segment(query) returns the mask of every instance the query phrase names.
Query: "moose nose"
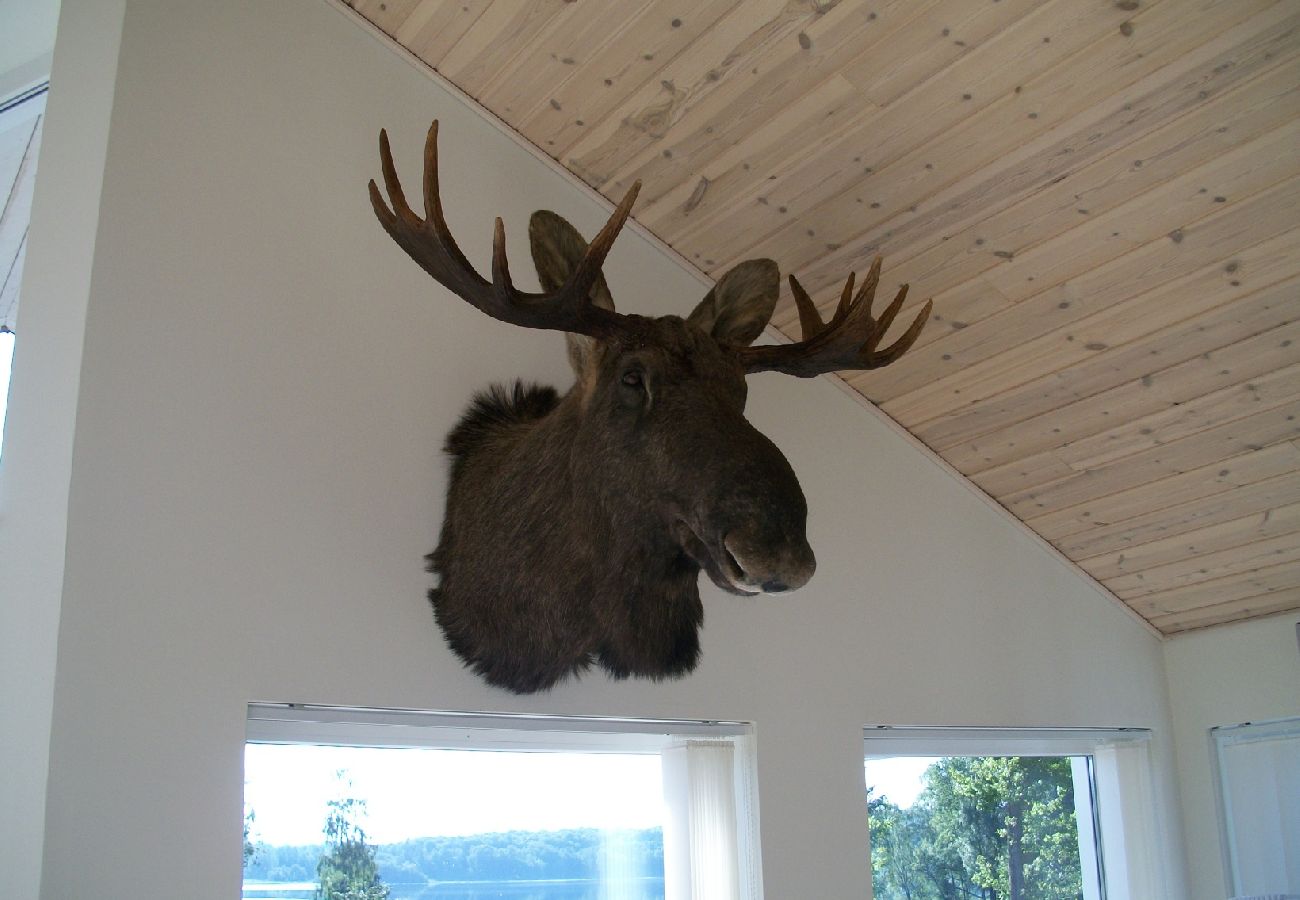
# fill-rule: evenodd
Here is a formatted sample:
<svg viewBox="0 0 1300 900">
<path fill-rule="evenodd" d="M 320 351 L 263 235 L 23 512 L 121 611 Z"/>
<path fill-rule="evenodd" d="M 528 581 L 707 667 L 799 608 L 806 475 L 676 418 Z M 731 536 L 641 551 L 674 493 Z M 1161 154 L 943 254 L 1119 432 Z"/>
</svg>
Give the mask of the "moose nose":
<svg viewBox="0 0 1300 900">
<path fill-rule="evenodd" d="M 734 532 L 725 537 L 723 543 L 735 566 L 736 587 L 750 592 L 783 593 L 798 589 L 810 580 L 816 568 L 816 562 L 812 549 L 803 537 L 767 542 L 757 535 Z"/>
</svg>

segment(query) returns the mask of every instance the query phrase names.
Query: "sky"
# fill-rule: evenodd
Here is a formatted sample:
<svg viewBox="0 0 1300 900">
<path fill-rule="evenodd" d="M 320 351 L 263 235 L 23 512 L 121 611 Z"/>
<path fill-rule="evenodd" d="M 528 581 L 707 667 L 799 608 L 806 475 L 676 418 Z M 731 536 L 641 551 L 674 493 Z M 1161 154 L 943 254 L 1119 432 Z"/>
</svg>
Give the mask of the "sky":
<svg viewBox="0 0 1300 900">
<path fill-rule="evenodd" d="M 366 799 L 368 816 L 363 826 L 371 843 L 384 844 L 422 836 L 459 835 L 512 830 L 546 830 L 581 827 L 638 828 L 661 826 L 664 811 L 658 755 L 546 753 L 248 744 L 245 756 L 245 808 L 256 812 L 251 839 L 273 845 L 321 843 L 327 801 L 347 795 Z M 337 770 L 346 770 L 353 786 L 350 794 L 342 794 Z"/>
<path fill-rule="evenodd" d="M 362 823 L 371 842 L 381 845 L 421 836 L 459 835 L 512 830 L 546 830 L 581 827 L 640 828 L 662 825 L 663 813 L 660 765 L 657 755 L 552 753 L 248 744 L 245 756 L 245 808 L 256 812 L 251 839 L 273 845 L 320 844 L 328 800 L 348 796 L 366 799 L 368 818 Z M 901 807 L 911 806 L 922 787 L 921 774 L 936 758 L 902 757 L 866 761 L 866 783 Z M 352 790 L 337 778 L 338 770 L 345 770 Z"/>
<path fill-rule="evenodd" d="M 884 796 L 900 808 L 908 808 L 913 804 L 924 786 L 922 779 L 923 772 L 941 757 L 895 757 L 882 759 L 867 759 L 864 766 L 866 785 L 874 788 L 873 796 Z"/>
</svg>

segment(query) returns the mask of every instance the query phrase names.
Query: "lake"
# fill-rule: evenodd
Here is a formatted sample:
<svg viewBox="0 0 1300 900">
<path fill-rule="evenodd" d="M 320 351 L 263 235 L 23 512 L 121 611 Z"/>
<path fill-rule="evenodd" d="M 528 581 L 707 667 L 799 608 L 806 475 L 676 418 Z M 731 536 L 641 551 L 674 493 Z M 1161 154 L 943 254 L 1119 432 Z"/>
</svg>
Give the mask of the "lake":
<svg viewBox="0 0 1300 900">
<path fill-rule="evenodd" d="M 621 881 L 615 885 L 607 885 L 595 879 L 542 881 L 448 882 L 433 884 L 391 884 L 390 900 L 664 900 L 664 883 L 662 877 Z M 316 884 L 311 882 L 280 883 L 260 882 L 246 882 L 243 891 L 243 900 L 314 900 Z"/>
</svg>

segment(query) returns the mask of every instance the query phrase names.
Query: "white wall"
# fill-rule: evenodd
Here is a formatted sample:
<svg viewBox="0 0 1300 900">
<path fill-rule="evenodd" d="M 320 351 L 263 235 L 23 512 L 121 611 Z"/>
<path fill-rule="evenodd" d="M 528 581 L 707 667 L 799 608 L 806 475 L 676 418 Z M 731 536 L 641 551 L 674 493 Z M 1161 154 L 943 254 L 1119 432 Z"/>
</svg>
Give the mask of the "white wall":
<svg viewBox="0 0 1300 900">
<path fill-rule="evenodd" d="M 445 294 L 393 246 L 373 220 L 363 188 L 377 169 L 376 132 L 388 126 L 400 170 L 413 180 L 428 119 L 441 117 L 445 207 L 472 260 L 486 263 L 492 216 L 503 215 L 521 282 L 526 268 L 525 219 L 535 207 L 556 207 L 590 233 L 605 209 L 321 0 L 273 3 L 130 0 L 122 33 L 81 369 L 51 738 L 42 895 L 49 898 L 235 897 L 240 876 L 242 743 L 246 702 L 287 700 L 364 706 L 750 720 L 756 724 L 766 896 L 862 897 L 868 894 L 861 733 L 864 723 L 1147 726 L 1155 729 L 1170 897 L 1182 894 L 1161 651 L 1152 635 L 831 384 L 765 375 L 752 378 L 750 417 L 784 449 L 803 481 L 820 569 L 811 585 L 786 599 L 745 600 L 705 589 L 704 662 L 693 676 L 673 683 L 611 682 L 598 672 L 541 697 L 519 698 L 489 689 L 463 670 L 441 641 L 426 603 L 422 556 L 436 540 L 446 476 L 439 444 L 473 389 L 513 376 L 568 381 L 559 337 L 499 325 Z M 605 270 L 624 310 L 684 313 L 704 290 L 698 279 L 631 232 L 623 234 Z M 54 480 L 16 428 L 11 479 Z M 42 384 L 15 380 L 37 434 Z M 87 16 L 98 0 L 65 0 L 65 16 Z M 52 308 L 76 300 L 48 292 L 39 299 Z"/>
<path fill-rule="evenodd" d="M 1300 716 L 1300 656 L 1296 628 L 1300 615 L 1293 612 L 1259 620 L 1184 634 L 1167 641 L 1164 646 L 1180 790 L 1193 899 L 1224 898 L 1226 890 L 1208 732 L 1211 727 Z"/>
<path fill-rule="evenodd" d="M 0 817 L 0 834 L 7 890 L 16 898 L 34 897 L 39 884 L 56 655 L 68 524 L 68 506 L 81 358 L 124 0 L 97 0 L 68 15 L 49 97 L 24 270 L 23 295 L 5 428 L 5 448 L 0 467 L 0 761 L 0 795 L 7 813 Z"/>
<path fill-rule="evenodd" d="M 59 11 L 59 0 L 0 0 L 0 101 L 28 86 L 49 76 Z"/>
</svg>

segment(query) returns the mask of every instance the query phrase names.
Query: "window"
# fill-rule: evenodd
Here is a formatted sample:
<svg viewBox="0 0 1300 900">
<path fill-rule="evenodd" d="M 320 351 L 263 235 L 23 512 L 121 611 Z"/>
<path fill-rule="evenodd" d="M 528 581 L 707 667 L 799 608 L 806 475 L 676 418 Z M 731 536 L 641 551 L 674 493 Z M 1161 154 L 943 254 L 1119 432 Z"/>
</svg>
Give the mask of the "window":
<svg viewBox="0 0 1300 900">
<path fill-rule="evenodd" d="M 881 900 L 963 897 L 1017 900 L 1061 900 L 1151 896 L 1150 843 L 1137 840 L 1149 831 L 1148 794 L 1144 778 L 1124 788 L 1127 798 L 1120 802 L 1121 783 L 1134 766 L 1144 776 L 1146 732 L 1138 730 L 883 728 L 868 729 L 864 770 L 867 794 L 874 893 Z M 1115 754 L 1121 748 L 1141 748 L 1140 759 Z"/>
<path fill-rule="evenodd" d="M 497 896 L 522 900 L 655 900 L 677 897 L 756 897 L 758 870 L 748 727 L 741 723 L 660 722 L 364 710 L 262 704 L 250 706 L 245 761 L 245 898 L 355 897 L 370 900 L 472 900 Z"/>
<path fill-rule="evenodd" d="M 29 220 L 48 84 L 41 84 L 14 97 L 0 100 L 0 197 L 4 197 L 0 210 L 0 439 L 3 434 L 21 281 L 26 249 Z"/>
<path fill-rule="evenodd" d="M 1217 773 L 1221 831 L 1229 896 L 1300 895 L 1300 718 L 1281 720 L 1215 728 L 1210 731 Z"/>
</svg>

